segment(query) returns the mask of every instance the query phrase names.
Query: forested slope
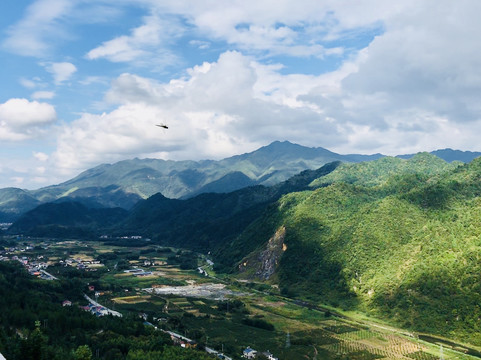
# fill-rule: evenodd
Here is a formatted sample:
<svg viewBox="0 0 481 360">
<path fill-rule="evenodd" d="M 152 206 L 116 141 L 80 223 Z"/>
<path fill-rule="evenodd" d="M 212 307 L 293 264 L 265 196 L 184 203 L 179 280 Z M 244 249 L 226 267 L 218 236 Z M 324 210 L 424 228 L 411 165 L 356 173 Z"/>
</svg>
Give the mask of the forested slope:
<svg viewBox="0 0 481 360">
<path fill-rule="evenodd" d="M 322 188 L 285 195 L 253 226 L 235 241 L 247 243 L 263 235 L 265 243 L 278 228 L 285 228 L 284 251 L 272 281 L 278 281 L 282 292 L 291 296 L 300 296 L 310 300 L 374 314 L 408 328 L 450 336 L 481 345 L 481 160 L 477 159 L 468 165 L 447 164 L 428 154 L 421 154 L 408 161 L 387 158 L 368 163 L 343 165 L 311 185 L 324 184 Z M 233 241 L 231 249 L 238 248 Z"/>
</svg>

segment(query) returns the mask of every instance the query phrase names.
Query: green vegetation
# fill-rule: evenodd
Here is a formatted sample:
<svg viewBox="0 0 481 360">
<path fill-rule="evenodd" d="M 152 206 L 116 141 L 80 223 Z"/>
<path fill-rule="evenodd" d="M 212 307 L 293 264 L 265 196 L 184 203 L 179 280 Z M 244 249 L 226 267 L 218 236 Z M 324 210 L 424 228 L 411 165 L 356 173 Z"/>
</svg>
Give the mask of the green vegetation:
<svg viewBox="0 0 481 360">
<path fill-rule="evenodd" d="M 391 186 L 399 187 L 401 185 L 412 176 L 420 176 L 426 179 L 430 177 L 456 168 L 460 163 L 448 163 L 438 157 L 425 153 L 419 153 L 407 161 L 399 158 L 391 157 L 386 157 L 375 161 L 358 163 L 359 164 L 346 163 L 342 164 L 335 170 L 329 174 L 312 182 L 311 186 L 315 188 L 335 183 L 346 183 L 355 185 L 370 186 L 374 186 L 385 185 L 389 182 Z"/>
<path fill-rule="evenodd" d="M 291 297 L 297 296 L 319 303 L 326 303 L 347 310 L 354 310 L 380 317 L 405 328 L 442 335 L 481 345 L 481 223 L 481 159 L 466 165 L 448 164 L 428 154 L 419 154 L 409 161 L 386 158 L 369 163 L 343 165 L 312 184 L 324 186 L 318 189 L 285 195 L 257 227 L 249 230 L 250 234 L 262 233 L 267 228 L 272 232 L 283 225 L 286 229 L 285 243 L 287 248 L 277 269 L 277 276 L 282 293 Z M 254 241 L 253 235 L 246 241 Z"/>
<path fill-rule="evenodd" d="M 202 360 L 210 358 L 205 353 L 191 350 L 185 351 L 181 348 L 173 347 L 170 337 L 163 333 L 144 326 L 136 316 L 98 318 L 74 306 L 62 308 L 62 302 L 68 294 L 73 301 L 82 303 L 81 287 L 67 280 L 55 281 L 44 281 L 33 278 L 17 263 L 0 262 L 0 309 L 0 351 L 8 360 L 41 360 L 45 359 L 72 360 L 86 360 L 94 358 L 93 353 L 96 359 L 128 359 L 181 360 L 185 359 Z"/>
<path fill-rule="evenodd" d="M 234 359 L 239 360 L 243 349 L 248 345 L 260 351 L 270 350 L 281 359 L 299 360 L 316 356 L 326 360 L 392 358 L 404 356 L 420 359 L 429 359 L 439 353 L 439 349 L 395 334 L 395 330 L 377 329 L 375 325 L 339 318 L 334 310 L 321 309 L 311 303 L 292 300 L 279 296 L 277 288 L 264 283 L 236 281 L 216 295 L 224 300 L 218 301 L 207 298 L 193 298 L 188 295 L 198 294 L 191 285 L 182 295 L 157 295 L 152 291 L 145 292 L 142 287 L 166 284 L 191 284 L 217 281 L 190 270 L 183 270 L 166 262 L 170 256 L 176 256 L 197 258 L 197 254 L 187 251 L 160 247 L 156 245 L 123 248 L 108 246 L 98 242 L 30 240 L 16 244 L 10 240 L 2 240 L 4 246 L 18 245 L 17 250 L 8 250 L 8 256 L 19 255 L 32 260 L 41 258 L 51 264 L 47 270 L 58 277 L 58 281 L 39 280 L 32 275 L 26 276 L 17 263 L 0 263 L 0 272 L 6 280 L 0 290 L 10 298 L 13 287 L 17 294 L 25 294 L 26 303 L 12 296 L 13 303 L 6 306 L 7 312 L 13 310 L 15 318 L 6 314 L 0 325 L 11 324 L 0 338 L 0 351 L 15 358 L 50 358 L 51 353 L 58 353 L 61 359 L 205 359 L 207 354 L 188 349 L 174 348 L 155 326 L 181 334 L 195 340 L 200 351 L 205 346 L 224 351 Z M 122 319 L 109 317 L 97 318 L 79 309 L 76 305 L 86 305 L 82 292 L 124 315 Z M 123 262 L 156 273 L 148 276 L 137 276 L 123 271 L 118 265 Z M 446 343 L 445 358 L 449 360 L 470 358 L 450 349 L 459 345 Z M 77 268 L 79 261 L 92 262 L 101 258 L 103 265 L 95 264 L 85 269 Z M 72 300 L 72 307 L 61 307 L 63 299 Z M 23 279 L 21 285 L 14 285 L 13 278 Z"/>
<path fill-rule="evenodd" d="M 400 355 L 390 352 L 400 340 L 388 337 L 383 332 L 338 319 L 339 312 L 360 319 L 382 319 L 386 324 L 481 346 L 481 158 L 465 165 L 445 162 L 428 154 L 419 154 L 410 159 L 384 158 L 373 162 L 347 165 L 329 164 L 316 171 L 305 171 L 285 182 L 269 188 L 257 186 L 227 194 L 204 194 L 189 200 L 171 200 L 159 194 L 137 205 L 129 214 L 126 222 L 116 227 L 115 231 L 150 236 L 153 241 L 125 239 L 100 246 L 96 243 L 60 245 L 54 251 L 66 253 L 84 252 L 85 257 L 94 254 L 106 264 L 94 272 L 86 273 L 56 264 L 51 269 L 71 282 L 63 291 L 69 291 L 73 299 L 79 281 L 110 292 L 109 298 L 120 298 L 117 309 L 130 312 L 143 311 L 152 318 L 162 312 L 166 327 L 175 331 L 191 331 L 202 344 L 209 340 L 218 347 L 224 345 L 236 355 L 246 345 L 278 350 L 279 355 L 292 359 L 296 351 L 313 358 L 315 348 L 326 358 L 337 358 L 332 354 L 349 354 L 352 358 L 367 359 Z M 143 287 L 185 284 L 195 276 L 198 282 L 210 281 L 193 272 L 203 258 L 192 251 L 210 252 L 215 263 L 214 270 L 224 272 L 223 277 L 227 284 L 231 275 L 250 281 L 240 286 L 250 294 L 240 305 L 231 300 L 219 303 L 202 300 L 200 304 L 185 297 L 140 296 Z M 436 352 L 407 339 L 411 350 L 402 354 L 412 358 L 427 359 Z M 153 275 L 138 277 L 122 271 L 145 262 L 151 263 L 142 267 Z M 278 256 L 272 264 L 273 272 L 258 273 L 258 267 L 274 253 Z M 283 350 L 287 331 L 292 334 L 292 350 Z M 141 357 L 143 351 L 152 351 L 133 347 L 131 356 Z M 69 354 L 87 343 L 76 342 L 68 350 Z M 159 245 L 184 248 L 173 250 Z M 294 304 L 289 298 L 305 301 Z M 33 334 L 34 327 L 25 329 Z M 277 248 L 267 253 L 270 246 Z"/>
</svg>

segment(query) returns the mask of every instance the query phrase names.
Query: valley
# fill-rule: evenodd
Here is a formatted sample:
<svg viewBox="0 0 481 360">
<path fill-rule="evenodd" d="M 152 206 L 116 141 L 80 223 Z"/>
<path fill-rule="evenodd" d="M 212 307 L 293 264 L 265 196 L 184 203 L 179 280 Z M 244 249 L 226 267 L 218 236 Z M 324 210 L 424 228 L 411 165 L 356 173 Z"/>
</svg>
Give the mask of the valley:
<svg viewBox="0 0 481 360">
<path fill-rule="evenodd" d="M 319 357 L 329 359 L 356 358 L 421 358 L 457 356 L 479 355 L 481 324 L 481 268 L 480 264 L 481 162 L 479 158 L 465 164 L 455 161 L 450 163 L 429 153 L 419 153 L 407 159 L 384 157 L 368 162 L 351 163 L 331 162 L 317 169 L 304 170 L 275 185 L 248 186 L 231 192 L 206 193 L 183 199 L 169 198 L 159 193 L 138 202 L 130 209 L 100 207 L 94 197 L 48 202 L 24 213 L 3 231 L 4 250 L 1 256 L 9 259 L 8 250 L 13 245 L 19 262 L 30 261 L 29 251 L 45 251 L 28 264 L 30 273 L 59 282 L 67 281 L 77 303 L 84 302 L 83 292 L 92 299 L 88 312 L 124 312 L 130 320 L 140 313 L 148 324 L 196 341 L 200 348 L 222 349 L 234 359 L 247 348 L 288 359 Z M 29 244 L 30 239 L 38 239 L 36 244 Z M 25 248 L 16 248 L 26 242 Z"/>
<path fill-rule="evenodd" d="M 117 313 L 144 321 L 145 326 L 180 334 L 186 338 L 194 340 L 199 348 L 213 349 L 233 359 L 240 359 L 243 350 L 249 347 L 260 352 L 269 351 L 280 359 L 414 359 L 425 360 L 438 359 L 441 355 L 446 359 L 473 359 L 465 352 L 476 351 L 451 342 L 441 343 L 438 338 L 426 343 L 426 335 L 400 330 L 384 322 L 328 306 L 320 306 L 282 296 L 277 287 L 258 282 L 240 280 L 235 276 L 216 274 L 205 256 L 188 251 L 132 241 L 129 247 L 112 245 L 97 241 L 26 239 L 12 241 L 4 240 L 4 245 L 20 244 L 21 246 L 4 246 L 1 256 L 2 261 L 18 261 L 28 269 L 31 277 L 39 277 L 38 282 L 52 282 L 71 279 L 79 280 L 77 290 Z M 56 279 L 42 279 L 37 275 L 35 266 L 44 268 Z M 70 306 L 85 306 L 86 300 L 81 297 L 76 301 L 72 301 Z"/>
</svg>

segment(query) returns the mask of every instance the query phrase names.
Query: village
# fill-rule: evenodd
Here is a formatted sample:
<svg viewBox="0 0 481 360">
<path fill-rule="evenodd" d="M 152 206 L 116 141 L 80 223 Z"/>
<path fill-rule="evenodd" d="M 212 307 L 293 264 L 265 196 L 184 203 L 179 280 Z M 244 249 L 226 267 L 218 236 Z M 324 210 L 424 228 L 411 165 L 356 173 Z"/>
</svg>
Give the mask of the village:
<svg viewBox="0 0 481 360">
<path fill-rule="evenodd" d="M 432 353 L 438 351 L 439 346 L 433 348 L 416 342 L 411 335 L 407 338 L 381 328 L 372 328 L 334 316 L 323 309 L 302 301 L 289 299 L 276 295 L 275 290 L 267 292 L 265 286 L 256 291 L 257 284 L 220 276 L 213 271 L 213 262 L 204 255 L 193 254 L 180 249 L 165 248 L 154 244 L 122 247 L 100 242 L 71 240 L 65 241 L 23 239 L 5 242 L 0 247 L 0 261 L 12 261 L 20 263 L 31 276 L 43 281 L 62 281 L 66 279 L 83 279 L 82 300 L 65 297 L 57 306 L 79 308 L 97 317 L 113 316 L 120 317 L 130 314 L 137 314 L 145 326 L 167 333 L 174 343 L 180 347 L 201 349 L 219 359 L 297 359 L 300 353 L 312 355 L 314 349 L 325 354 L 342 354 L 356 349 L 378 356 L 399 355 L 400 348 L 403 353 L 417 353 L 430 359 Z M 186 269 L 181 269 L 181 264 L 195 256 L 197 260 Z M 303 328 L 306 324 L 316 331 L 315 337 Z M 457 353 L 452 359 L 466 359 Z M 286 342 L 290 332 L 293 342 Z M 307 342 L 317 345 L 305 346 Z"/>
<path fill-rule="evenodd" d="M 0 261 L 17 261 L 22 264 L 29 274 L 42 280 L 51 281 L 59 280 L 59 278 L 46 270 L 50 268 L 73 268 L 80 271 L 95 272 L 102 268 L 105 270 L 106 266 L 102 261 L 94 257 L 83 254 L 71 254 L 65 251 L 53 251 L 55 256 L 47 256 L 39 253 L 54 250 L 48 242 L 37 243 L 33 242 L 25 242 L 20 246 L 12 246 L 0 249 Z M 236 295 L 231 290 L 227 290 L 223 284 L 206 284 L 194 285 L 192 282 L 183 286 L 159 286 L 148 289 L 136 289 L 150 293 L 180 296 L 194 296 L 200 298 L 211 298 L 217 301 L 222 300 L 227 296 Z M 92 285 L 88 285 L 88 291 L 91 295 L 84 294 L 87 305 L 78 305 L 78 307 L 98 317 L 107 316 L 123 317 L 122 313 L 99 303 L 97 299 L 112 292 L 97 289 Z M 118 270 L 116 263 L 112 270 L 125 275 L 140 278 L 155 276 L 156 272 L 149 269 L 155 266 L 167 265 L 165 261 L 150 259 L 141 259 L 130 262 L 133 267 L 123 270 Z M 163 329 L 147 321 L 147 314 L 142 313 L 138 315 L 144 319 L 144 325 L 153 327 L 168 334 L 171 338 L 173 343 L 183 348 L 197 348 L 198 343 L 194 340 L 170 330 Z M 248 346 L 242 351 L 241 358 L 254 359 L 261 355 L 265 358 L 271 360 L 280 360 L 269 351 L 258 351 Z M 233 358 L 220 351 L 208 346 L 204 346 L 205 351 L 219 359 L 232 360 Z M 206 267 L 213 267 L 213 262 L 207 259 L 206 266 L 197 268 L 198 274 L 205 277 L 209 277 Z M 69 299 L 65 299 L 59 306 L 68 307 L 75 305 Z M 154 317 L 155 321 L 164 322 L 168 319 Z M 69 245 L 79 245 L 75 242 L 63 242 Z M 107 272 L 111 271 L 107 268 Z"/>
</svg>

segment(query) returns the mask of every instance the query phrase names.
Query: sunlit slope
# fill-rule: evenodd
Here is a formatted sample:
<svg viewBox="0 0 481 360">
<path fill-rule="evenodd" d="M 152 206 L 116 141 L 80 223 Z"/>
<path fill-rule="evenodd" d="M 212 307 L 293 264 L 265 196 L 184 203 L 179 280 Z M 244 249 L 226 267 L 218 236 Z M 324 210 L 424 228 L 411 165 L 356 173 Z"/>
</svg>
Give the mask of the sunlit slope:
<svg viewBox="0 0 481 360">
<path fill-rule="evenodd" d="M 340 182 L 368 186 L 374 186 L 385 185 L 389 182 L 394 186 L 400 180 L 406 181 L 405 176 L 409 174 L 420 176 L 427 178 L 455 168 L 461 164 L 459 162 L 449 163 L 440 158 L 428 153 L 420 153 L 415 155 L 407 161 L 397 157 L 385 157 L 372 162 L 352 163 L 344 163 L 335 171 L 324 177 L 315 180 L 311 185 L 313 187 Z M 405 177 L 403 180 L 399 176 Z"/>
<path fill-rule="evenodd" d="M 330 185 L 315 190 L 289 194 L 280 199 L 270 215 L 258 224 L 258 233 L 285 227 L 285 250 L 280 260 L 275 277 L 284 293 L 351 309 L 356 309 L 372 313 L 409 328 L 452 336 L 480 344 L 481 311 L 481 163 L 479 159 L 465 165 L 449 167 L 427 161 L 432 156 L 421 153 L 420 158 L 405 162 L 406 170 L 393 172 L 386 177 L 386 158 L 370 163 L 371 170 L 366 173 L 366 163 L 349 166 L 350 176 L 348 184 L 340 174 L 343 170 L 343 165 L 321 179 Z M 256 234 L 256 229 L 250 229 L 250 234 Z M 423 167 L 416 164 L 423 159 Z M 249 236 L 245 235 L 244 241 L 249 241 Z"/>
</svg>

